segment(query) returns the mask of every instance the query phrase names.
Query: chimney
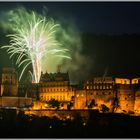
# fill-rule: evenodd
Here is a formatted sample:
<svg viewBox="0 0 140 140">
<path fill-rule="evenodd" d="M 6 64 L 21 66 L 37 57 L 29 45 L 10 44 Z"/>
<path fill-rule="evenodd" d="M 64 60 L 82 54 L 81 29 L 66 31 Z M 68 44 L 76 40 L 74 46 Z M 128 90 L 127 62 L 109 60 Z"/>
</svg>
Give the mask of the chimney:
<svg viewBox="0 0 140 140">
<path fill-rule="evenodd" d="M 60 73 L 61 71 L 61 66 L 59 64 L 57 67 L 57 73 Z"/>
</svg>

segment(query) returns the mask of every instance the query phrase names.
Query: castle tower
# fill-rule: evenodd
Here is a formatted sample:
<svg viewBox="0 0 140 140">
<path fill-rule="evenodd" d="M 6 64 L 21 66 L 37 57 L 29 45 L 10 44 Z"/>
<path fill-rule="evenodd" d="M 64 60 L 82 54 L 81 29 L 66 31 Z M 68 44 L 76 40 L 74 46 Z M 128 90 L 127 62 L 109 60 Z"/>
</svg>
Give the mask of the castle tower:
<svg viewBox="0 0 140 140">
<path fill-rule="evenodd" d="M 17 96 L 18 90 L 18 78 L 17 73 L 14 68 L 3 68 L 2 73 L 2 77 L 1 92 L 1 96 Z"/>
</svg>

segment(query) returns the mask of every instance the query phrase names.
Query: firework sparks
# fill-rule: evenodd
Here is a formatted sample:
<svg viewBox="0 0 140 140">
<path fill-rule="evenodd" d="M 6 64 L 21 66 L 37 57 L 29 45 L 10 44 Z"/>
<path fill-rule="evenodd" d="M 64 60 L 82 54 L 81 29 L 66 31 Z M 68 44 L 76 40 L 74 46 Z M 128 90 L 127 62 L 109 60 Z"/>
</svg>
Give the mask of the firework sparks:
<svg viewBox="0 0 140 140">
<path fill-rule="evenodd" d="M 18 67 L 23 67 L 19 79 L 20 80 L 28 66 L 32 64 L 33 71 L 32 75 L 33 79 L 32 80 L 37 83 L 39 82 L 41 74 L 43 57 L 49 55 L 47 54 L 51 54 L 57 57 L 61 57 L 67 59 L 71 59 L 71 58 L 68 54 L 69 49 L 65 49 L 60 47 L 62 44 L 59 43 L 56 38 L 56 34 L 58 30 L 60 25 L 55 23 L 53 19 L 48 19 L 45 17 L 40 16 L 34 13 L 35 12 L 30 13 L 24 10 L 19 10 L 16 12 L 11 12 L 12 17 L 13 17 L 11 20 L 12 24 L 11 25 L 12 29 L 17 33 L 8 35 L 6 36 L 10 38 L 10 45 L 4 46 L 2 46 L 2 48 L 6 48 L 8 53 L 9 55 L 10 53 L 10 58 L 17 56 L 16 57 L 16 65 L 18 65 Z"/>
</svg>

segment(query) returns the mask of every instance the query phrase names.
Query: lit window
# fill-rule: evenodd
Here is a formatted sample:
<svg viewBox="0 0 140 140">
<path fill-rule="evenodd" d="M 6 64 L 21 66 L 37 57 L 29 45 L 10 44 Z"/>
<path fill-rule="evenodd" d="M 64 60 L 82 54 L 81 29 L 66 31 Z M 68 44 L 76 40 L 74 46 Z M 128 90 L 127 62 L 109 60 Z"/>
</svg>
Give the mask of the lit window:
<svg viewBox="0 0 140 140">
<path fill-rule="evenodd" d="M 87 86 L 87 89 L 89 89 L 89 86 Z"/>
</svg>

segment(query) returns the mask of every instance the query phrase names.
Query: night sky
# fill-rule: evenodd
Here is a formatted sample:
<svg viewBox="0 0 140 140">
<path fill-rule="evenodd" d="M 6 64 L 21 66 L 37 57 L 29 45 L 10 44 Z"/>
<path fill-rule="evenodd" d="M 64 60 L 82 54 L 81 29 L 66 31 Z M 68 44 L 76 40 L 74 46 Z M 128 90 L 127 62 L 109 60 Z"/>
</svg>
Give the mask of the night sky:
<svg viewBox="0 0 140 140">
<path fill-rule="evenodd" d="M 91 62 L 89 64 L 87 61 L 87 65 L 90 65 L 90 68 L 82 73 L 84 76 L 84 72 L 89 73 L 87 77 L 91 75 L 92 76 L 104 76 L 102 75 L 111 76 L 118 76 L 116 77 L 125 76 L 136 77 L 140 76 L 140 2 L 4 2 L 0 2 L 0 12 L 2 12 L 21 6 L 31 10 L 34 10 L 40 13 L 42 12 L 43 7 L 47 7 L 47 10 L 50 16 L 51 16 L 55 19 L 61 20 L 64 19 L 67 21 L 72 21 L 75 25 L 77 29 L 81 36 L 83 49 L 82 50 L 83 55 L 90 58 Z M 12 65 L 8 58 L 6 54 L 2 50 L 0 53 L 0 68 Z M 1 29 L 0 37 L 0 44 L 6 44 L 5 33 L 3 29 Z M 3 16 L 0 16 L 0 20 L 2 20 Z"/>
<path fill-rule="evenodd" d="M 9 2 L 3 3 L 1 1 L 0 5 L 0 9 L 1 11 L 5 10 L 9 10 L 15 7 L 22 6 L 24 6 L 29 9 L 34 10 L 41 13 L 44 6 L 46 6 L 50 15 L 56 18 L 63 18 L 68 20 L 73 19 L 78 28 L 80 32 L 90 32 L 98 34 L 113 34 L 134 33 L 140 33 L 140 17 L 139 19 L 140 11 L 140 2 L 17 2 Z"/>
</svg>

